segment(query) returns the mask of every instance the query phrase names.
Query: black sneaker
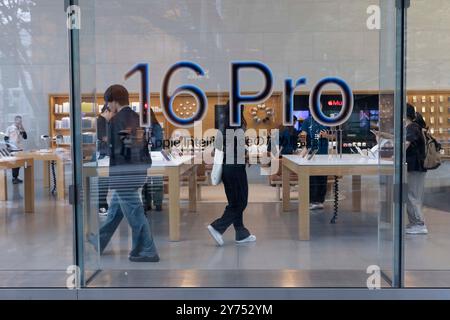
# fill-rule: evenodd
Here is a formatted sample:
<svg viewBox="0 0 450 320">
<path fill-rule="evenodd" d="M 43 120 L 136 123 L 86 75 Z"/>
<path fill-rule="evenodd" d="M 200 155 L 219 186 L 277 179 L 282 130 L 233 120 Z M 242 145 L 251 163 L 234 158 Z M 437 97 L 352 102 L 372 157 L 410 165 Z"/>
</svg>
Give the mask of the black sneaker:
<svg viewBox="0 0 450 320">
<path fill-rule="evenodd" d="M 159 262 L 160 260 L 159 256 L 157 254 L 153 256 L 129 256 L 129 260 L 132 262 Z"/>
<path fill-rule="evenodd" d="M 18 184 L 23 182 L 21 180 L 17 178 L 13 178 L 12 183 L 14 184 Z"/>
</svg>

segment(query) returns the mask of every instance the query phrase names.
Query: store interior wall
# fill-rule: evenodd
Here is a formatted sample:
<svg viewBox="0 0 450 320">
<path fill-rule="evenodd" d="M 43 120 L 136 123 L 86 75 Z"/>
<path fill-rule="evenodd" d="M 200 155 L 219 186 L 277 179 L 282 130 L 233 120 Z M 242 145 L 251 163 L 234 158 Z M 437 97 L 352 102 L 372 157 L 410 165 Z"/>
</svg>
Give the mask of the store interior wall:
<svg viewBox="0 0 450 320">
<path fill-rule="evenodd" d="M 185 59 L 197 61 L 208 73 L 208 78 L 193 81 L 206 91 L 229 91 L 229 64 L 230 60 L 251 59 L 263 61 L 272 69 L 274 77 L 274 90 L 281 90 L 285 77 L 307 77 L 308 82 L 304 89 L 308 89 L 324 76 L 337 75 L 348 81 L 353 90 L 378 90 L 379 30 L 368 30 L 366 23 L 368 15 L 364 13 L 369 5 L 379 3 L 371 0 L 319 1 L 284 1 L 290 3 L 280 6 L 270 1 L 252 0 L 236 5 L 236 1 L 212 1 L 194 0 L 187 3 L 176 1 L 113 1 L 99 0 L 95 2 L 96 89 L 101 93 L 110 83 L 123 82 L 123 76 L 136 62 L 150 62 L 151 92 L 159 92 L 161 82 L 167 68 L 176 62 Z M 67 35 L 63 6 L 59 0 L 22 1 L 30 6 L 30 13 L 16 29 L 4 28 L 0 45 L 0 113 L 6 116 L 0 118 L 0 128 L 6 127 L 17 113 L 23 114 L 25 125 L 30 132 L 29 147 L 36 148 L 41 146 L 40 135 L 48 133 L 48 95 L 54 93 L 67 93 L 69 88 Z M 446 18 L 450 11 L 450 4 L 443 0 L 416 0 L 408 13 L 410 20 L 408 38 L 408 89 L 447 89 L 450 85 L 450 59 L 447 54 L 450 49 L 450 41 L 446 35 L 450 29 Z M 243 90 L 258 90 L 262 84 L 260 74 L 243 72 Z M 137 91 L 137 79 L 131 79 L 126 82 L 131 91 Z M 171 81 L 172 87 L 183 82 L 183 71 Z"/>
</svg>

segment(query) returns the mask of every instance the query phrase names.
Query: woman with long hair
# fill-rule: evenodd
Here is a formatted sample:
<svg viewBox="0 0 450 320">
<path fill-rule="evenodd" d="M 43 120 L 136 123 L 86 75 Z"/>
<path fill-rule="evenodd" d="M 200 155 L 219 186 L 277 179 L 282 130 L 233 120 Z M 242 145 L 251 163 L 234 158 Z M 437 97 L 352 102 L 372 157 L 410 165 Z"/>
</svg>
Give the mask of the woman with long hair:
<svg viewBox="0 0 450 320">
<path fill-rule="evenodd" d="M 221 122 L 216 142 L 218 148 L 224 151 L 222 179 L 228 203 L 222 216 L 214 221 L 207 227 L 211 235 L 218 245 L 222 246 L 224 243 L 222 236 L 229 226 L 233 225 L 235 232 L 235 239 L 236 243 L 256 242 L 256 238 L 244 225 L 243 218 L 243 214 L 248 202 L 248 183 L 246 171 L 246 156 L 245 151 L 246 143 L 245 138 L 246 122 L 243 113 L 243 108 L 241 108 L 241 127 L 231 126 L 229 120 L 229 102 L 226 106 L 227 115 L 222 124 Z"/>
</svg>

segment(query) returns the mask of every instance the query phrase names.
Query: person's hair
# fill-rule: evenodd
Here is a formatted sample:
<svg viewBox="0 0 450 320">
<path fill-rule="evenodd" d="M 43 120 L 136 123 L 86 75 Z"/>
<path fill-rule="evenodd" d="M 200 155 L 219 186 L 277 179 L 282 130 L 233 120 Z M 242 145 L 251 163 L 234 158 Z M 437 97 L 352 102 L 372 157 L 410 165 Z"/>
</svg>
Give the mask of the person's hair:
<svg viewBox="0 0 450 320">
<path fill-rule="evenodd" d="M 105 113 L 107 111 L 111 111 L 107 104 L 106 104 L 102 107 L 101 112 L 101 114 Z"/>
<path fill-rule="evenodd" d="M 129 95 L 128 91 L 124 86 L 117 84 L 111 86 L 106 90 L 104 94 L 104 98 L 105 102 L 111 102 L 115 101 L 116 102 L 121 106 L 125 106 L 130 104 L 129 101 Z"/>
<path fill-rule="evenodd" d="M 406 115 L 408 119 L 411 119 L 409 120 L 414 121 L 416 117 L 416 112 L 414 106 L 408 103 L 407 104 Z"/>
<path fill-rule="evenodd" d="M 150 116 L 151 118 L 151 122 L 152 126 L 158 124 L 159 126 L 159 123 L 153 110 L 153 109 L 150 108 L 150 112 L 151 112 Z"/>
<path fill-rule="evenodd" d="M 20 115 L 16 115 L 14 119 L 16 120 L 17 119 L 22 119 L 22 116 Z"/>
<path fill-rule="evenodd" d="M 422 115 L 420 113 L 416 112 L 415 117 L 415 118 L 414 122 L 418 124 L 421 128 L 426 129 L 427 129 L 427 126 L 425 120 L 424 120 Z"/>
</svg>

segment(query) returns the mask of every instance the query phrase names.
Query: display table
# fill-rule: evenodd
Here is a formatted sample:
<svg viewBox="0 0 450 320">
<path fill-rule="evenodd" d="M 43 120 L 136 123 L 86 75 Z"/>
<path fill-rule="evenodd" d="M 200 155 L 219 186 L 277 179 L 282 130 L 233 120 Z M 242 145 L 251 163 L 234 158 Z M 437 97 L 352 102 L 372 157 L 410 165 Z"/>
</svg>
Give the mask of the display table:
<svg viewBox="0 0 450 320">
<path fill-rule="evenodd" d="M 4 158 L 0 158 L 0 201 L 7 201 L 7 175 L 6 170 L 20 167 L 24 167 L 24 210 L 26 213 L 30 213 L 34 212 L 35 208 L 34 178 L 34 162 L 33 158 L 29 157 L 15 156 Z"/>
<path fill-rule="evenodd" d="M 168 176 L 169 180 L 168 182 L 169 188 L 168 192 L 169 202 L 169 239 L 172 241 L 180 241 L 180 180 L 182 175 L 189 174 L 189 211 L 196 211 L 196 203 L 197 187 L 196 176 L 197 164 L 193 164 L 193 156 L 184 156 L 177 159 L 169 161 L 165 160 L 157 160 L 153 159 L 152 166 L 148 169 L 147 176 Z M 91 185 L 90 181 L 92 177 L 109 177 L 109 159 L 105 158 L 96 162 L 84 163 L 83 170 L 84 179 L 85 183 L 84 188 L 85 208 L 88 212 L 98 212 L 98 208 L 94 208 L 90 199 Z"/>
<path fill-rule="evenodd" d="M 56 168 L 56 182 L 57 200 L 65 200 L 65 173 L 64 162 L 66 158 L 65 153 L 58 152 L 57 153 L 55 149 L 51 149 L 50 152 L 35 151 L 19 153 L 20 156 L 25 157 L 30 157 L 37 161 L 43 161 L 43 188 L 50 188 L 50 173 L 49 169 L 52 162 L 55 162 Z"/>
<path fill-rule="evenodd" d="M 290 193 L 290 172 L 298 174 L 298 198 L 299 202 L 298 215 L 298 225 L 299 223 L 298 235 L 300 240 L 310 240 L 309 189 L 309 176 L 339 176 L 352 175 L 352 206 L 354 211 L 361 211 L 361 175 L 384 175 L 389 176 L 393 174 L 394 170 L 392 161 L 365 158 L 359 155 L 343 155 L 341 159 L 339 156 L 323 155 L 316 155 L 311 161 L 298 155 L 283 155 L 282 163 L 283 211 L 289 211 Z"/>
</svg>

